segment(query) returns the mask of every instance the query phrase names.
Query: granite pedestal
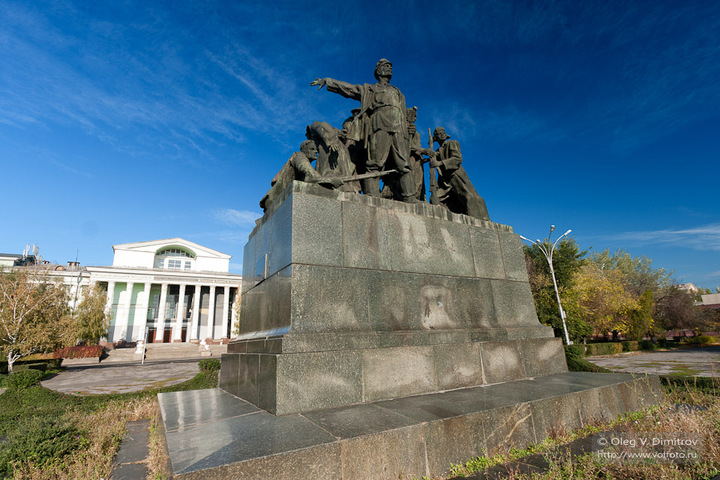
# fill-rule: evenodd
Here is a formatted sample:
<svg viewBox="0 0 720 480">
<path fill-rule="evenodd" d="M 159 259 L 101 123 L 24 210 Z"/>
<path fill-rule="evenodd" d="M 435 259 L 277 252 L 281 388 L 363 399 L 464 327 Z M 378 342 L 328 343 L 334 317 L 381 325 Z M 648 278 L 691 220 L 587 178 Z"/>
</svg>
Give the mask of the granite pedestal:
<svg viewBox="0 0 720 480">
<path fill-rule="evenodd" d="M 260 220 L 245 248 L 239 338 L 231 343 L 223 360 L 220 387 L 270 412 L 281 415 L 519 379 L 567 371 L 560 340 L 553 337 L 552 329 L 537 321 L 519 237 L 507 226 L 454 214 L 442 207 L 425 204 L 406 204 L 390 200 L 334 191 L 296 181 Z"/>
<path fill-rule="evenodd" d="M 450 465 L 502 446 L 521 446 L 541 440 L 554 428 L 574 428 L 597 418 L 610 418 L 661 398 L 658 379 L 637 380 L 623 375 L 581 375 L 568 373 L 561 341 L 537 319 L 520 241 L 509 226 L 453 214 L 438 205 L 402 203 L 294 182 L 260 219 L 245 248 L 239 337 L 231 342 L 223 358 L 218 391 L 161 395 L 160 399 L 174 474 L 195 478 L 304 478 L 381 479 L 442 474 Z"/>
</svg>

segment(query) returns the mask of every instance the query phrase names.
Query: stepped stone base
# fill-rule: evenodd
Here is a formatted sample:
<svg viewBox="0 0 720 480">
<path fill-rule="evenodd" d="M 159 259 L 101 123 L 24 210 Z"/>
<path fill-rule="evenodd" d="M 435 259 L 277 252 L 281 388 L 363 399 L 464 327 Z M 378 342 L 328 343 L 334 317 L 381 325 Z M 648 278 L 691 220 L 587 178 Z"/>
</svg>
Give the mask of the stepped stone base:
<svg viewBox="0 0 720 480">
<path fill-rule="evenodd" d="M 305 352 L 293 352 L 291 340 L 304 344 L 304 340 L 288 335 L 285 339 L 267 340 L 262 347 L 267 350 L 271 341 L 279 353 L 252 353 L 254 342 L 230 344 L 230 350 L 244 348 L 252 352 L 223 354 L 219 387 L 272 413 L 282 415 L 467 387 L 503 382 L 550 374 L 567 372 L 562 344 L 557 338 L 532 338 L 532 334 L 543 333 L 532 329 L 517 329 L 506 333 L 512 340 L 471 341 L 487 332 L 446 332 L 393 334 L 358 336 L 329 335 L 325 338 L 304 339 L 318 344 L 328 340 L 328 345 L 343 345 L 349 347 L 337 350 Z M 379 342 L 386 346 L 382 348 L 375 346 Z M 370 348 L 357 348 L 364 344 Z"/>
<path fill-rule="evenodd" d="M 626 374 L 600 374 L 571 372 L 498 384 L 475 387 L 282 416 L 276 416 L 220 389 L 159 394 L 173 476 L 180 479 L 295 479 L 299 478 L 357 480 L 390 479 L 408 479 L 445 474 L 452 463 L 461 463 L 475 456 L 512 446 L 518 448 L 542 441 L 553 430 L 579 428 L 597 420 L 611 420 L 624 413 L 662 402 L 663 394 L 658 377 L 636 377 Z"/>
</svg>

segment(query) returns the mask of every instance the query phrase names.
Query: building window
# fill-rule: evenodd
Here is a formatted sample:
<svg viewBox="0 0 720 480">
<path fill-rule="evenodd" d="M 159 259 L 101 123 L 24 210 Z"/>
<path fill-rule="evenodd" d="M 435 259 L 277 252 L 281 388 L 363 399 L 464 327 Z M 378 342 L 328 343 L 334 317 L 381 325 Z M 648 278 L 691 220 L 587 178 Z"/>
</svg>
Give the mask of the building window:
<svg viewBox="0 0 720 480">
<path fill-rule="evenodd" d="M 160 269 L 179 269 L 192 270 L 196 255 L 192 251 L 177 247 L 171 248 L 164 248 L 156 252 L 154 267 Z"/>
<path fill-rule="evenodd" d="M 184 257 L 195 258 L 195 255 L 191 252 L 182 249 L 176 248 L 170 248 L 162 250 L 156 253 L 157 256 L 180 256 Z"/>
</svg>

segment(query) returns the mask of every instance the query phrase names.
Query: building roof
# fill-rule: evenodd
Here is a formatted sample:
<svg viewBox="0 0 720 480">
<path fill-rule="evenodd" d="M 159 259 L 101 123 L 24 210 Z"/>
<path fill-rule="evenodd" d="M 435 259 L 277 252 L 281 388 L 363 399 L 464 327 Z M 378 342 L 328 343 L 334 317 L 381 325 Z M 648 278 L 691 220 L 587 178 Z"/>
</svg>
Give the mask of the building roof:
<svg viewBox="0 0 720 480">
<path fill-rule="evenodd" d="M 195 252 L 196 254 L 201 253 L 205 256 L 227 259 L 231 258 L 231 255 L 226 254 L 178 237 L 173 238 L 148 241 L 113 245 L 113 251 L 121 250 L 154 251 L 164 247 L 178 246 L 187 248 Z"/>
</svg>

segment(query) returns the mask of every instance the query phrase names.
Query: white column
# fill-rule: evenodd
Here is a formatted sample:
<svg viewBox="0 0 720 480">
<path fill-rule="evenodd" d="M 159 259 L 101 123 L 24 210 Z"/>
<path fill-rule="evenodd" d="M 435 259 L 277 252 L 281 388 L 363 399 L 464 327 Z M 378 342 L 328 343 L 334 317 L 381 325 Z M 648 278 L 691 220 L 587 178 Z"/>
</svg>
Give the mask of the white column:
<svg viewBox="0 0 720 480">
<path fill-rule="evenodd" d="M 125 330 L 122 338 L 128 341 L 132 341 L 132 333 L 129 329 L 129 322 L 131 307 L 132 293 L 134 282 L 127 281 L 126 284 L 126 290 L 124 299 L 122 309 L 118 307 L 118 318 L 116 322 L 116 330 L 118 325 Z"/>
<path fill-rule="evenodd" d="M 181 283 L 179 286 L 179 296 L 177 304 L 176 316 L 176 320 L 174 328 L 173 327 L 172 341 L 181 341 L 182 335 L 182 328 L 184 317 L 184 300 L 186 285 Z"/>
<path fill-rule="evenodd" d="M 115 281 L 108 281 L 107 297 L 106 306 L 106 311 L 108 311 L 112 317 L 111 325 L 116 325 L 117 323 L 116 315 L 113 315 L 112 310 L 112 306 L 114 298 Z M 117 340 L 117 327 L 114 327 L 112 337 L 107 340 L 113 342 Z"/>
<path fill-rule="evenodd" d="M 201 296 L 201 285 L 195 285 L 194 299 L 193 301 L 192 316 L 191 331 L 187 337 L 188 341 L 191 339 L 199 339 L 199 320 Z"/>
<path fill-rule="evenodd" d="M 107 298 L 106 309 L 111 309 L 114 297 L 115 283 L 115 281 L 108 281 Z"/>
<path fill-rule="evenodd" d="M 136 309 L 136 314 L 139 318 L 138 326 L 139 330 L 137 333 L 137 340 L 143 340 L 144 343 L 147 339 L 146 337 L 147 317 L 148 313 L 151 288 L 151 283 L 145 281 L 143 291 L 139 295 L 139 309 Z"/>
<path fill-rule="evenodd" d="M 240 289 L 237 289 L 235 299 L 231 307 L 231 324 L 230 339 L 234 333 L 237 330 L 239 318 L 237 311 L 236 305 L 240 300 Z"/>
<path fill-rule="evenodd" d="M 216 286 L 211 284 L 210 289 L 208 312 L 208 329 L 205 337 L 214 338 L 214 334 L 215 312 L 215 300 Z"/>
<path fill-rule="evenodd" d="M 228 327 L 227 325 L 229 309 L 230 287 L 224 285 L 223 290 L 223 308 L 222 329 L 223 333 L 222 337 L 226 337 L 230 338 L 230 332 L 227 331 Z"/>
<path fill-rule="evenodd" d="M 164 337 L 165 321 L 165 307 L 167 297 L 168 283 L 161 283 L 161 294 L 158 309 L 158 318 L 156 324 L 156 340 L 159 333 L 161 341 Z"/>
</svg>

